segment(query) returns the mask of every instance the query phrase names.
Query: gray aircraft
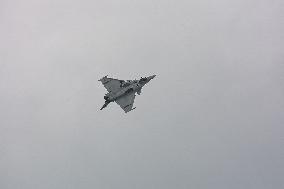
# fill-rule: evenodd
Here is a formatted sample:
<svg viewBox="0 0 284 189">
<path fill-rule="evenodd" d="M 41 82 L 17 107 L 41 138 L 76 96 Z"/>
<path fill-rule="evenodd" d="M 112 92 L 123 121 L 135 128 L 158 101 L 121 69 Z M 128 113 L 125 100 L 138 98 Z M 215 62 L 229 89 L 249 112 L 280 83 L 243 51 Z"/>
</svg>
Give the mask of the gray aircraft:
<svg viewBox="0 0 284 189">
<path fill-rule="evenodd" d="M 126 113 L 136 108 L 137 107 L 133 108 L 132 109 L 134 101 L 136 92 L 139 96 L 141 94 L 141 90 L 143 86 L 156 76 L 157 75 L 153 75 L 151 76 L 142 78 L 139 80 L 127 80 L 127 81 L 110 78 L 106 76 L 100 79 L 100 80 L 108 92 L 104 97 L 105 101 L 105 103 L 100 110 L 101 110 L 106 107 L 111 102 L 115 101 L 125 112 Z"/>
</svg>

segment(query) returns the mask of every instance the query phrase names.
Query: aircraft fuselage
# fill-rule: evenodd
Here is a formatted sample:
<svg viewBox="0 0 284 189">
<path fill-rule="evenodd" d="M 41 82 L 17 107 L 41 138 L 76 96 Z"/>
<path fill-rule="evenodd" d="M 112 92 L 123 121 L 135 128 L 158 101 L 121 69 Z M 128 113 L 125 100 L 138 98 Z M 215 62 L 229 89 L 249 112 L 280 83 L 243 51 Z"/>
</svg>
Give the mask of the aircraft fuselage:
<svg viewBox="0 0 284 189">
<path fill-rule="evenodd" d="M 110 92 L 106 94 L 104 98 L 106 99 L 104 100 L 107 100 L 111 102 L 116 100 L 131 92 L 135 92 L 136 94 L 136 92 L 141 90 L 144 85 L 142 84 L 137 83 L 139 82 L 134 81 L 133 83 L 125 87 L 121 88 L 122 89 L 116 92 Z"/>
</svg>

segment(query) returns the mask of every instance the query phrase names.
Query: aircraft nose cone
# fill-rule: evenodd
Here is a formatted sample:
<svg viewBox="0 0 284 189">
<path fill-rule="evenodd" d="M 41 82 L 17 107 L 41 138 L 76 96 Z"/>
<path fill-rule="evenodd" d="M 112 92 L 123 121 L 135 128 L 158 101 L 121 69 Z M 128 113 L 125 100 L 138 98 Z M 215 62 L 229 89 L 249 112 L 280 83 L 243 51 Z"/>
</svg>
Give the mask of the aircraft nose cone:
<svg viewBox="0 0 284 189">
<path fill-rule="evenodd" d="M 156 75 L 153 75 L 149 77 L 149 81 L 150 80 L 156 77 Z"/>
</svg>

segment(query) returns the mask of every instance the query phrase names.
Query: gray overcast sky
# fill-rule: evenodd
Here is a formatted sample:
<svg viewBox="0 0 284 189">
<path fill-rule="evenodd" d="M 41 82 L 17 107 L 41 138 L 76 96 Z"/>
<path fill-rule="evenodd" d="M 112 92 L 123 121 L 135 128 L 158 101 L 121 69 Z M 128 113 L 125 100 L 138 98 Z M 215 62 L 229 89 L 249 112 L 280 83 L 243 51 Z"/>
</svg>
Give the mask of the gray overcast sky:
<svg viewBox="0 0 284 189">
<path fill-rule="evenodd" d="M 89 189 L 93 188 L 102 189 L 174 189 L 280 189 L 284 188 L 284 52 L 284 0 L 139 0 L 111 0 L 107 1 L 87 0 L 80 1 L 68 0 L 1 0 L 0 6 L 0 189 Z M 104 104 L 103 95 L 107 92 L 97 80 L 106 74 L 121 79 L 131 79 L 157 74 L 156 78 L 143 89 L 142 94 L 136 98 L 135 105 L 138 108 L 126 115 L 115 103 L 102 111 L 98 110 Z"/>
</svg>

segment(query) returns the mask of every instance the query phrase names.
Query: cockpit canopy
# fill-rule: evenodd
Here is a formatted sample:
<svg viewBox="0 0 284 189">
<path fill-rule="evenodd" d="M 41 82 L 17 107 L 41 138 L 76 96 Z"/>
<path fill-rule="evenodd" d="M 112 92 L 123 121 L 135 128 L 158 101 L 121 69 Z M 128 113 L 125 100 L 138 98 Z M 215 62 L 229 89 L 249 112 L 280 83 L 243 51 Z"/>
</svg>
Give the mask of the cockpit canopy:
<svg viewBox="0 0 284 189">
<path fill-rule="evenodd" d="M 142 83 L 147 81 L 147 77 L 143 77 L 145 78 L 141 77 L 141 80 L 140 78 L 139 83 Z"/>
</svg>

